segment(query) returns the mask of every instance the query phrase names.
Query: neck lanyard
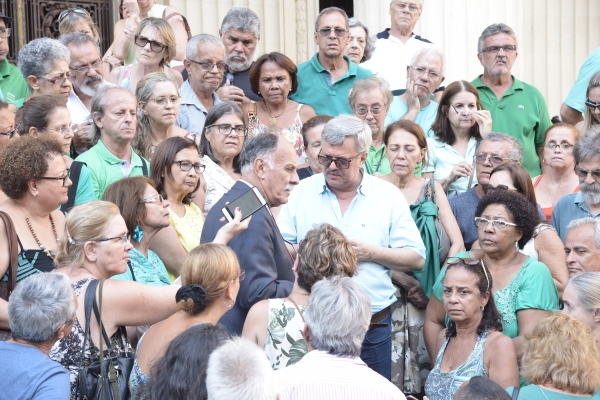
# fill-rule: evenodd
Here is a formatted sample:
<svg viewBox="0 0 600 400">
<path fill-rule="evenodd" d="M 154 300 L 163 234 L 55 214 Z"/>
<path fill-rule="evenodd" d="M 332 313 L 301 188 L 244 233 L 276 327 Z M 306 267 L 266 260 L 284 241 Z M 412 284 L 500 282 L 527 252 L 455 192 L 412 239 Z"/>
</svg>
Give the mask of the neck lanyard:
<svg viewBox="0 0 600 400">
<path fill-rule="evenodd" d="M 367 162 L 365 164 L 367 168 L 367 172 L 372 175 L 373 174 L 377 172 L 378 172 L 379 169 L 382 162 L 382 161 L 384 154 L 385 151 L 383 145 L 381 155 L 377 164 L 374 172 L 371 172 Z"/>
</svg>

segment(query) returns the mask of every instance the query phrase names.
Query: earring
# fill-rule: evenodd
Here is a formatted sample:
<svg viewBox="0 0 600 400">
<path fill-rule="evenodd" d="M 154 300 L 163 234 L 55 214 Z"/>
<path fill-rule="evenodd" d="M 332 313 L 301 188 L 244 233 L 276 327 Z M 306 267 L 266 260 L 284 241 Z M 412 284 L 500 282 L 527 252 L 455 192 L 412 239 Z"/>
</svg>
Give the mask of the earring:
<svg viewBox="0 0 600 400">
<path fill-rule="evenodd" d="M 518 240 L 517 242 L 516 240 L 515 245 L 515 251 L 518 252 L 519 252 Z"/>
<path fill-rule="evenodd" d="M 235 302 L 235 300 L 229 305 L 228 305 L 224 302 L 223 302 L 226 307 L 226 308 L 230 309 L 234 306 Z"/>
<path fill-rule="evenodd" d="M 37 195 L 37 192 L 31 192 L 34 197 L 38 196 Z"/>
<path fill-rule="evenodd" d="M 481 311 L 484 311 L 485 306 L 482 305 L 481 307 Z"/>
<path fill-rule="evenodd" d="M 139 243 L 142 239 L 143 235 L 143 229 L 138 225 L 137 225 L 134 231 L 133 238 L 135 241 Z"/>
</svg>

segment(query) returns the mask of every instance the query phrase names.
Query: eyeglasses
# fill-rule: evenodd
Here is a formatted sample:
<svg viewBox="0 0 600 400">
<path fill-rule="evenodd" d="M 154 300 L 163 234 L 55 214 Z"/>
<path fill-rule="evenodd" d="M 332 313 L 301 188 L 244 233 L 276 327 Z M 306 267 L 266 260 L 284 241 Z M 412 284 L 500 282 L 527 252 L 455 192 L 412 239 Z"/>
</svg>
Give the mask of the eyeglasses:
<svg viewBox="0 0 600 400">
<path fill-rule="evenodd" d="M 210 71 L 216 66 L 219 71 L 223 72 L 225 69 L 225 64 L 223 63 L 214 63 L 206 61 L 205 62 L 201 62 L 189 59 L 190 62 L 197 64 L 201 66 L 203 70 L 208 71 Z M 229 81 L 232 82 L 232 80 Z"/>
<path fill-rule="evenodd" d="M 485 154 L 479 154 L 474 156 L 476 163 L 481 165 L 485 163 L 485 161 L 489 159 L 491 165 L 496 166 L 500 165 L 501 164 L 505 161 L 513 161 L 513 160 L 509 158 L 505 158 L 498 156 L 488 156 Z"/>
<path fill-rule="evenodd" d="M 217 127 L 219 133 L 227 136 L 234 132 L 236 136 L 243 137 L 247 136 L 248 130 L 244 125 L 219 124 L 213 124 L 215 125 L 210 125 L 205 128 L 210 129 L 213 127 Z"/>
<path fill-rule="evenodd" d="M 593 178 L 597 181 L 600 181 L 600 170 L 595 170 L 591 171 L 582 169 L 576 166 L 575 171 L 579 178 L 583 179 L 587 179 L 588 174 L 591 174 Z"/>
<path fill-rule="evenodd" d="M 489 184 L 488 183 L 488 188 L 487 186 L 488 191 L 498 190 L 507 191 L 519 191 L 515 188 L 510 188 L 506 185 L 499 185 L 495 186 L 495 187 Z"/>
<path fill-rule="evenodd" d="M 59 25 L 70 13 L 80 14 L 79 15 L 87 16 L 91 18 L 90 14 L 85 10 L 84 9 L 70 8 L 59 14 L 58 21 Z"/>
<path fill-rule="evenodd" d="M 419 77 L 420 76 L 426 73 L 427 73 L 430 78 L 433 79 L 438 79 L 440 76 L 437 72 L 433 71 L 429 71 L 424 68 L 420 67 L 418 67 L 410 66 L 411 69 L 415 70 Z"/>
<path fill-rule="evenodd" d="M 74 76 L 69 73 L 66 73 L 68 74 L 59 77 L 51 78 L 44 78 L 45 80 L 54 85 L 62 85 L 68 80 L 73 82 Z"/>
<path fill-rule="evenodd" d="M 240 282 L 244 280 L 245 276 L 245 274 L 246 274 L 244 269 L 240 269 L 240 272 L 238 278 Z"/>
<path fill-rule="evenodd" d="M 490 282 L 488 274 L 486 270 L 486 268 L 482 259 L 463 258 L 457 257 L 450 257 L 449 256 L 447 264 L 452 265 L 462 261 L 464 264 L 473 266 L 481 264 L 482 269 L 485 275 L 487 283 L 487 290 L 491 289 L 490 288 Z"/>
<path fill-rule="evenodd" d="M 0 38 L 6 38 L 10 37 L 11 32 L 10 28 L 0 28 Z"/>
<path fill-rule="evenodd" d="M 514 45 L 506 45 L 504 46 L 490 46 L 482 49 L 482 53 L 488 52 L 491 54 L 497 54 L 500 50 L 501 48 L 506 54 L 516 51 L 516 46 Z"/>
<path fill-rule="evenodd" d="M 456 113 L 457 114 L 466 109 L 467 111 L 467 112 L 471 113 L 475 111 L 477 107 L 473 105 L 468 105 L 470 106 L 464 105 L 460 105 L 457 107 L 452 104 L 451 105 L 452 107 Z"/>
<path fill-rule="evenodd" d="M 407 8 L 410 13 L 414 13 L 420 10 L 420 8 L 416 6 L 411 4 L 409 5 L 405 3 L 396 3 L 395 6 L 397 9 L 402 10 L 406 9 Z"/>
<path fill-rule="evenodd" d="M 600 107 L 600 103 L 595 103 L 590 101 L 588 97 L 585 102 L 585 105 L 593 111 L 595 109 L 599 107 Z"/>
<path fill-rule="evenodd" d="M 0 132 L 0 135 L 4 136 L 8 136 L 8 139 L 11 139 L 14 135 L 14 134 L 18 132 L 17 128 L 16 127 L 10 131 L 6 132 Z"/>
<path fill-rule="evenodd" d="M 316 31 L 322 36 L 320 37 L 326 37 L 330 36 L 331 31 L 334 31 L 336 36 L 338 37 L 342 37 L 347 34 L 348 30 L 343 28 L 323 28 Z"/>
<path fill-rule="evenodd" d="M 318 160 L 320 164 L 327 168 L 332 164 L 330 163 L 335 163 L 338 169 L 348 169 L 351 162 L 355 159 L 361 155 L 359 154 L 349 159 L 341 158 L 334 158 L 318 153 Z"/>
<path fill-rule="evenodd" d="M 474 218 L 476 226 L 480 228 L 486 227 L 487 225 L 491 223 L 493 227 L 499 230 L 504 230 L 508 228 L 510 226 L 516 227 L 517 225 L 516 224 L 501 220 L 489 220 L 485 218 L 481 217 L 476 217 Z"/>
<path fill-rule="evenodd" d="M 149 198 L 138 201 L 138 205 L 139 204 L 156 203 L 158 199 L 158 203 L 162 204 L 164 200 L 161 194 L 158 194 L 154 196 Z"/>
<path fill-rule="evenodd" d="M 134 39 L 136 45 L 143 48 L 144 47 L 149 43 L 150 43 L 150 50 L 154 52 L 158 53 L 162 52 L 165 48 L 169 47 L 165 44 L 161 43 L 157 41 L 151 40 L 143 36 L 137 35 L 136 35 Z"/>
<path fill-rule="evenodd" d="M 59 128 L 47 128 L 44 130 L 53 131 L 54 131 L 58 133 L 63 136 L 64 136 L 68 133 L 73 131 L 74 124 L 70 124 L 72 125 L 63 126 Z"/>
<path fill-rule="evenodd" d="M 91 64 L 90 64 L 76 68 L 73 68 L 69 67 L 71 70 L 75 72 L 75 74 L 83 74 L 88 72 L 90 68 L 92 68 L 97 71 L 101 64 L 102 64 L 102 59 L 98 59 Z"/>
<path fill-rule="evenodd" d="M 148 99 L 154 101 L 157 105 L 162 106 L 164 106 L 168 103 L 174 104 L 174 105 L 178 103 L 181 97 L 179 96 L 172 96 L 168 97 L 164 97 L 154 98 Z"/>
<path fill-rule="evenodd" d="M 132 236 L 129 235 L 125 236 L 120 236 L 108 238 L 106 238 L 100 239 L 95 241 L 100 242 L 104 242 L 114 240 L 118 240 L 120 244 L 125 245 L 128 243 L 130 243 L 131 237 Z"/>
<path fill-rule="evenodd" d="M 355 108 L 354 110 L 357 115 L 362 116 L 366 116 L 370 110 L 373 115 L 378 115 L 383 111 L 383 107 L 379 106 L 375 106 L 370 108 L 364 107 L 360 106 L 362 107 Z"/>
<path fill-rule="evenodd" d="M 192 164 L 191 162 L 187 161 L 174 161 L 173 163 L 175 164 L 179 164 L 179 166 L 181 170 L 186 172 L 191 170 L 193 166 L 196 173 L 203 173 L 205 169 L 205 165 L 198 163 Z"/>
<path fill-rule="evenodd" d="M 62 180 L 62 186 L 65 187 L 67 182 L 70 178 L 70 169 L 67 169 L 67 173 L 66 176 L 62 177 L 40 177 L 37 179 L 56 180 Z"/>
<path fill-rule="evenodd" d="M 574 145 L 567 143 L 564 142 L 559 144 L 554 142 L 548 142 L 550 143 L 546 143 L 545 146 L 551 149 L 553 149 L 557 147 L 559 147 L 564 150 L 567 150 L 573 147 Z"/>
</svg>

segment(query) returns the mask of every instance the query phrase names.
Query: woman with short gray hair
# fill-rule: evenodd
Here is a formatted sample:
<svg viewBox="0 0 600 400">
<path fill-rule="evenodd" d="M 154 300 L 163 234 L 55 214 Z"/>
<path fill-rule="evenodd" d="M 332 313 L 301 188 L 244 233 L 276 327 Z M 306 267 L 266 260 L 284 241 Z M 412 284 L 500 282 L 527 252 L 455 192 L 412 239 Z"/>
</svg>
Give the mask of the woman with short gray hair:
<svg viewBox="0 0 600 400">
<path fill-rule="evenodd" d="M 348 19 L 348 25 L 350 33 L 350 40 L 345 49 L 345 53 L 354 63 L 359 64 L 369 60 L 372 56 L 375 49 L 375 39 L 369 35 L 369 28 L 359 19 L 354 17 Z"/>
<path fill-rule="evenodd" d="M 19 51 L 18 58 L 18 66 L 27 82 L 27 84 L 32 96 L 45 95 L 49 95 L 61 97 L 66 104 L 72 89 L 72 76 L 69 68 L 70 58 L 70 53 L 67 47 L 62 44 L 58 40 L 46 38 L 39 38 L 28 43 Z"/>
<path fill-rule="evenodd" d="M 3 386 L 3 398 L 20 399 L 47 398 L 66 400 L 69 396 L 69 376 L 68 371 L 48 357 L 50 350 L 56 341 L 68 335 L 74 322 L 77 305 L 68 277 L 63 274 L 37 274 L 23 280 L 11 294 L 8 312 L 13 338 L 7 342 L 0 342 L 0 374 L 5 382 L 11 382 Z"/>
<path fill-rule="evenodd" d="M 568 281 L 563 293 L 562 299 L 564 307 L 562 312 L 571 316 L 587 325 L 592 331 L 600 344 L 600 322 L 597 317 L 600 309 L 600 272 L 585 272 L 574 276 Z M 593 218 L 586 218 L 588 223 L 593 222 Z"/>
</svg>

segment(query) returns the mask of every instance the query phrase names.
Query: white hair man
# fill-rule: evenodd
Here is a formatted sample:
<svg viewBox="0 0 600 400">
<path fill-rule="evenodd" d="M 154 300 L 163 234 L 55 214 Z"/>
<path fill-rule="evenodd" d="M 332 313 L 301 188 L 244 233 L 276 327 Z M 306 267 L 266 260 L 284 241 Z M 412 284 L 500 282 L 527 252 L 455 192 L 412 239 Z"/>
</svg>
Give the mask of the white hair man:
<svg viewBox="0 0 600 400">
<path fill-rule="evenodd" d="M 209 400 L 274 400 L 278 398 L 275 382 L 274 372 L 263 350 L 248 339 L 236 337 L 219 346 L 210 356 L 207 370 L 206 385 Z"/>
<path fill-rule="evenodd" d="M 304 315 L 305 323 L 303 335 L 309 351 L 299 362 L 275 372 L 282 400 L 304 400 L 321 398 L 330 400 L 361 399 L 406 399 L 398 388 L 374 371 L 366 367 L 365 363 L 361 358 L 361 345 L 370 326 L 371 320 L 370 298 L 351 278 L 337 276 L 319 281 L 313 286 Z"/>
<path fill-rule="evenodd" d="M 570 277 L 587 272 L 600 272 L 600 219 L 586 217 L 572 220 L 567 226 L 568 231 L 566 235 L 564 248 L 566 255 L 566 262 Z"/>
<path fill-rule="evenodd" d="M 395 289 L 391 280 L 392 271 L 408 272 L 422 269 L 424 264 L 425 248 L 406 201 L 398 188 L 380 179 L 363 172 L 363 168 L 372 142 L 371 131 L 366 122 L 354 116 L 341 115 L 326 123 L 322 133 L 322 148 L 317 158 L 324 168 L 324 172 L 304 179 L 291 195 L 288 203 L 282 207 L 278 220 L 278 225 L 285 241 L 298 244 L 315 224 L 328 223 L 338 228 L 348 237 L 357 255 L 359 272 L 354 278 L 359 285 L 369 296 L 371 303 L 372 325 L 363 344 L 361 356 L 367 365 L 389 380 L 391 375 L 391 330 L 390 307 L 395 301 Z"/>
</svg>

